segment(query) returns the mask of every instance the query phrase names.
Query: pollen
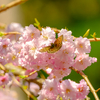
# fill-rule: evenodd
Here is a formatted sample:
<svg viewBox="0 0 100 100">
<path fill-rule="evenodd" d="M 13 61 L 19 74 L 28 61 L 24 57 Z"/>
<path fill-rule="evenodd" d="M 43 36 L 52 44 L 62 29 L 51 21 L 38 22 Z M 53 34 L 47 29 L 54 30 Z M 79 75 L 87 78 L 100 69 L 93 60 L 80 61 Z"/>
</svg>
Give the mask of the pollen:
<svg viewBox="0 0 100 100">
<path fill-rule="evenodd" d="M 69 93 L 70 91 L 70 89 L 66 89 L 66 93 Z"/>
<path fill-rule="evenodd" d="M 7 48 L 7 47 L 6 43 L 4 46 L 3 44 L 3 48 Z"/>
<path fill-rule="evenodd" d="M 6 79 L 4 78 L 0 81 L 5 82 Z"/>
<path fill-rule="evenodd" d="M 53 89 L 53 87 L 51 87 L 50 90 L 51 92 Z"/>
<path fill-rule="evenodd" d="M 65 54 L 69 54 L 68 53 L 66 50 L 63 50 L 64 55 Z"/>
<path fill-rule="evenodd" d="M 81 87 L 80 89 L 79 87 L 79 92 L 82 92 L 83 91 L 83 87 Z"/>
<path fill-rule="evenodd" d="M 33 38 L 34 37 L 34 33 L 31 33 L 31 38 Z"/>
<path fill-rule="evenodd" d="M 79 63 L 83 65 L 83 60 L 81 60 L 83 59 L 79 60 Z"/>
<path fill-rule="evenodd" d="M 79 44 L 80 48 L 83 48 L 83 45 L 81 44 Z"/>
<path fill-rule="evenodd" d="M 37 69 L 41 68 L 39 67 L 41 66 L 37 66 Z"/>
<path fill-rule="evenodd" d="M 15 60 L 16 58 L 16 56 L 14 54 L 12 57 L 12 60 Z"/>
<path fill-rule="evenodd" d="M 63 73 L 64 72 L 60 71 L 60 74 L 63 75 Z"/>
<path fill-rule="evenodd" d="M 33 47 L 30 49 L 34 51 L 34 50 L 37 48 Z"/>
<path fill-rule="evenodd" d="M 48 40 L 48 37 L 47 36 L 43 36 L 44 39 Z"/>
<path fill-rule="evenodd" d="M 67 41 L 67 39 L 64 39 L 64 41 Z"/>
</svg>

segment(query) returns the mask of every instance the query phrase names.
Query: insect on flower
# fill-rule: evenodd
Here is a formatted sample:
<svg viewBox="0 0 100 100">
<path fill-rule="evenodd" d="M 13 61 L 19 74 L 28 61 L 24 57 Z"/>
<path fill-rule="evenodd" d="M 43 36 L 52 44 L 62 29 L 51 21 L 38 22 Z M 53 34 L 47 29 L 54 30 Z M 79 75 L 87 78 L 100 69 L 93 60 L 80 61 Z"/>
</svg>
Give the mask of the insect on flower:
<svg viewBox="0 0 100 100">
<path fill-rule="evenodd" d="M 63 35 L 62 35 L 56 39 L 54 43 L 51 43 L 51 46 L 47 46 L 41 49 L 40 52 L 43 52 L 54 53 L 59 50 L 62 46 Z"/>
</svg>

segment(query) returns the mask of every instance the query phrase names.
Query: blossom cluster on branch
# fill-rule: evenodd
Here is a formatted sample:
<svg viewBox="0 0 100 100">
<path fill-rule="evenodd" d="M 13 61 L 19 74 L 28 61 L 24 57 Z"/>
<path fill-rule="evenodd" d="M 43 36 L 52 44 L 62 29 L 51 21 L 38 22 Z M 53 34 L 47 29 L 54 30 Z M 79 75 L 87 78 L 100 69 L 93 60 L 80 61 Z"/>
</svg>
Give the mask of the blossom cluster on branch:
<svg viewBox="0 0 100 100">
<path fill-rule="evenodd" d="M 0 86 L 4 86 L 2 87 L 8 86 L 9 88 L 9 81 L 11 86 L 12 77 L 13 75 L 17 75 L 16 79 L 18 80 L 21 85 L 26 85 L 29 86 L 28 83 L 30 83 L 31 82 L 30 87 L 25 89 L 28 90 L 32 92 L 35 96 L 39 96 L 36 98 L 39 100 L 84 100 L 88 94 L 89 92 L 89 88 L 83 78 L 80 82 L 81 83 L 77 83 L 69 79 L 63 80 L 64 77 L 69 75 L 71 72 L 71 67 L 77 70 L 78 71 L 82 71 L 84 70 L 93 63 L 97 62 L 97 58 L 88 56 L 91 50 L 90 40 L 85 37 L 81 37 L 75 38 L 72 36 L 72 32 L 67 30 L 68 29 L 62 29 L 57 32 L 53 30 L 49 27 L 39 29 L 37 28 L 33 25 L 25 26 L 25 28 L 23 28 L 20 24 L 16 23 L 11 23 L 11 24 L 7 26 L 1 38 L 0 36 L 0 64 L 2 65 L 0 72 L 1 72 L 0 81 Z M 31 80 L 33 80 L 39 78 L 38 75 L 40 70 L 44 70 L 48 75 L 47 79 L 44 80 L 43 85 L 41 88 L 38 84 L 32 82 Z M 21 72 L 23 71 L 23 75 L 26 75 L 25 79 L 26 83 L 24 84 L 22 82 L 24 78 L 21 79 L 19 76 L 21 74 L 16 70 L 17 66 L 19 69 L 19 66 L 24 70 L 19 71 Z M 11 67 L 10 63 L 12 63 L 14 67 L 16 67 L 15 69 L 9 67 Z M 9 66 L 7 69 L 7 65 L 9 65 Z"/>
</svg>

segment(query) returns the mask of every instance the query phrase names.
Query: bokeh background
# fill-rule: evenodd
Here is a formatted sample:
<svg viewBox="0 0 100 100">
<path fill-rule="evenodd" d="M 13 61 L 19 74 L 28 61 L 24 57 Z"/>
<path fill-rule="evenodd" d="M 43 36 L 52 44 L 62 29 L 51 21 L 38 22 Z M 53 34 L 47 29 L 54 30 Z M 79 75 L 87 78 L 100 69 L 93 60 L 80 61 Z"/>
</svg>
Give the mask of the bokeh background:
<svg viewBox="0 0 100 100">
<path fill-rule="evenodd" d="M 0 13 L 0 22 L 7 24 L 7 25 L 13 22 L 17 22 L 21 24 L 22 24 L 23 27 L 27 26 L 31 24 L 34 24 L 34 20 L 36 17 L 41 24 L 41 26 L 45 27 L 46 26 L 55 27 L 59 29 L 67 27 L 65 28 L 67 28 L 72 31 L 72 35 L 77 36 L 75 37 L 83 36 L 87 29 L 90 29 L 90 33 L 88 37 L 89 38 L 91 38 L 91 33 L 92 35 L 95 31 L 97 35 L 97 37 L 100 37 L 100 0 L 28 0 L 27 2 L 20 5 L 12 8 L 2 13 Z M 100 88 L 100 42 L 91 42 L 91 47 L 92 47 L 90 55 L 92 57 L 97 57 L 98 61 L 87 68 L 84 72 L 88 77 L 94 88 L 96 89 Z M 76 72 L 72 71 L 72 73 L 68 76 L 67 77 L 74 81 L 79 82 L 82 77 L 78 74 Z M 11 1 L 13 1 L 14 0 L 0 0 L 0 4 L 2 4 L 1 1 L 3 2 L 5 1 L 6 4 Z M 88 96 L 91 97 L 91 100 L 95 100 L 91 92 Z M 98 95 L 100 98 L 100 92 L 99 90 Z"/>
</svg>

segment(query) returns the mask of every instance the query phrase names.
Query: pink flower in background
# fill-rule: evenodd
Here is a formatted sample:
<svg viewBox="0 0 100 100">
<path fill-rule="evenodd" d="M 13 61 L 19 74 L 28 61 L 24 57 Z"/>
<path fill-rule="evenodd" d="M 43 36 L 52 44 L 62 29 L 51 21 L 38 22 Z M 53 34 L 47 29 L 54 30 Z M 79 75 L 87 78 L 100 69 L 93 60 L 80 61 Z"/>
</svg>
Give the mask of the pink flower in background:
<svg viewBox="0 0 100 100">
<path fill-rule="evenodd" d="M 65 41 L 73 43 L 73 38 L 72 34 L 71 36 L 72 32 L 65 29 L 61 29 L 60 34 L 59 32 L 58 36 L 63 35 L 63 41 Z"/>
<path fill-rule="evenodd" d="M 41 35 L 39 39 L 41 45 L 46 46 L 48 46 L 52 44 L 50 43 L 54 43 L 55 39 L 55 32 L 53 30 L 52 31 L 50 27 L 46 27 L 46 29 L 42 28 Z"/>
<path fill-rule="evenodd" d="M 39 93 L 39 94 L 38 100 L 41 100 L 39 98 L 41 97 L 45 98 L 42 100 L 46 99 L 51 100 L 56 100 L 58 93 L 58 84 L 56 80 L 55 79 L 51 79 L 50 81 L 50 79 L 46 79 L 44 83 L 43 82 L 43 86 L 40 92 Z"/>
<path fill-rule="evenodd" d="M 80 70 L 84 70 L 89 66 L 90 66 L 92 62 L 91 63 L 91 59 L 88 54 L 81 54 L 83 55 L 79 55 L 75 58 L 75 62 L 73 66 L 74 68 L 80 71 Z"/>
<path fill-rule="evenodd" d="M 38 86 L 36 83 L 31 82 L 30 85 L 30 91 L 36 96 L 38 96 L 38 94 L 40 90 L 39 84 Z"/>
<path fill-rule="evenodd" d="M 82 53 L 90 53 L 91 49 L 91 47 L 89 39 L 80 37 L 78 39 L 77 37 L 74 41 L 76 49 L 75 53 L 77 54 Z"/>
<path fill-rule="evenodd" d="M 2 39 L 1 37 L 0 40 L 0 55 L 3 56 L 7 56 L 5 55 L 9 52 L 11 52 L 12 44 L 10 41 L 10 39 L 6 38 Z"/>
<path fill-rule="evenodd" d="M 18 100 L 18 96 L 16 92 L 14 91 L 13 91 L 6 89 L 0 89 L 0 100 Z"/>
<path fill-rule="evenodd" d="M 76 84 L 72 81 L 70 79 L 66 80 L 63 80 L 60 84 L 60 91 L 59 89 L 60 95 L 63 99 L 64 100 L 68 100 L 68 99 L 72 100 L 76 100 Z"/>
<path fill-rule="evenodd" d="M 39 38 L 40 35 L 40 31 L 35 27 L 31 24 L 31 25 L 25 27 L 25 28 L 23 32 L 22 37 L 21 36 L 19 40 L 21 41 L 28 42 L 26 41 L 31 41 L 33 39 Z"/>
<path fill-rule="evenodd" d="M 7 62 L 7 60 L 1 57 L 0 58 L 0 63 L 1 65 L 5 65 Z"/>
<path fill-rule="evenodd" d="M 5 31 L 8 32 L 18 32 L 22 33 L 24 29 L 21 24 L 17 23 L 12 23 L 8 25 Z"/>
<path fill-rule="evenodd" d="M 52 79 L 54 77 L 58 80 L 62 79 L 64 76 L 68 76 L 71 72 L 71 69 L 63 68 L 56 69 L 55 67 L 52 71 L 53 76 Z M 50 77 L 50 76 L 49 75 L 49 77 Z"/>
<path fill-rule="evenodd" d="M 9 82 L 10 78 L 7 72 L 4 76 L 0 76 L 0 86 L 3 85 L 5 85 Z"/>
<path fill-rule="evenodd" d="M 10 39 L 10 41 L 14 43 L 19 40 L 20 35 L 21 36 L 24 29 L 21 25 L 22 24 L 16 23 L 12 23 L 8 25 L 5 31 L 8 32 L 19 32 L 21 34 L 12 34 L 5 36 Z"/>
<path fill-rule="evenodd" d="M 76 97 L 80 99 L 85 99 L 86 97 L 89 93 L 89 86 L 88 88 L 87 84 L 83 78 L 78 85 L 77 83 L 77 89 L 78 91 Z"/>
</svg>

